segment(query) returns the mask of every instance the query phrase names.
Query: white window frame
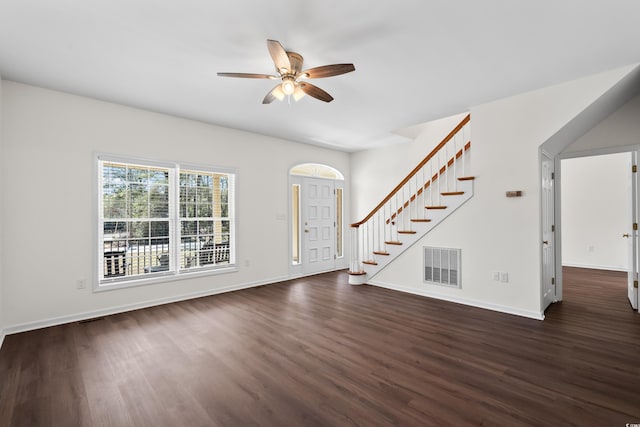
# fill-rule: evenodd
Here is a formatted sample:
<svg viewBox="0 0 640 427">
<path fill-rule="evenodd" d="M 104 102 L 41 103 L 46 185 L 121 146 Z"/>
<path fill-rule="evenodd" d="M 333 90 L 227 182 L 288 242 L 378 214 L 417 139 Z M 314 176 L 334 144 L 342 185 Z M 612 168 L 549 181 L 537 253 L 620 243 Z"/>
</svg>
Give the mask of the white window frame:
<svg viewBox="0 0 640 427">
<path fill-rule="evenodd" d="M 97 192 L 96 190 L 97 210 L 95 227 L 96 237 L 94 247 L 96 251 L 96 261 L 94 291 L 102 291 L 172 281 L 187 278 L 225 273 L 237 271 L 236 262 L 236 192 L 238 176 L 236 170 L 231 168 L 208 165 L 160 161 L 105 154 L 97 154 L 96 159 Z M 169 173 L 169 259 L 169 265 L 167 270 L 152 272 L 130 276 L 104 277 L 105 266 L 104 249 L 104 222 L 109 220 L 104 218 L 103 175 L 102 163 L 118 163 L 146 167 L 167 169 Z M 179 179 L 181 170 L 198 172 L 227 174 L 229 178 L 228 194 L 229 248 L 229 258 L 228 263 L 185 268 L 180 268 L 181 228 L 180 201 L 180 184 Z"/>
</svg>

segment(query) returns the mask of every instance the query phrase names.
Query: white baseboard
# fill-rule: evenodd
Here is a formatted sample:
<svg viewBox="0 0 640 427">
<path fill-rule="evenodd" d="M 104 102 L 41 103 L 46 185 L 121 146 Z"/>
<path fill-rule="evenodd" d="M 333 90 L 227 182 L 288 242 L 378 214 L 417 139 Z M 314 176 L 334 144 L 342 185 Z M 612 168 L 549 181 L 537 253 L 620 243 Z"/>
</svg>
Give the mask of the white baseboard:
<svg viewBox="0 0 640 427">
<path fill-rule="evenodd" d="M 0 328 L 0 348 L 1 350 L 4 339 L 6 335 L 5 330 Z"/>
<path fill-rule="evenodd" d="M 617 271 L 626 272 L 629 270 L 626 268 L 622 268 L 618 266 L 606 266 L 602 265 L 584 264 L 572 262 L 564 262 L 563 260 L 562 265 L 568 267 L 572 267 L 590 269 L 604 270 L 613 271 Z"/>
<path fill-rule="evenodd" d="M 539 320 L 544 320 L 544 312 L 539 312 L 519 309 L 511 307 L 474 300 L 448 295 L 431 292 L 424 290 L 419 290 L 412 288 L 408 288 L 393 284 L 384 283 L 379 281 L 367 281 L 368 284 L 385 288 L 422 296 L 446 301 L 485 309 L 508 314 Z"/>
<path fill-rule="evenodd" d="M 203 297 L 234 291 L 281 282 L 289 279 L 288 275 L 275 278 L 237 285 L 179 295 L 142 302 L 75 314 L 19 324 L 6 327 L 0 336 L 4 338 L 5 334 L 7 335 L 17 333 L 89 319 L 145 308 L 176 302 Z"/>
</svg>

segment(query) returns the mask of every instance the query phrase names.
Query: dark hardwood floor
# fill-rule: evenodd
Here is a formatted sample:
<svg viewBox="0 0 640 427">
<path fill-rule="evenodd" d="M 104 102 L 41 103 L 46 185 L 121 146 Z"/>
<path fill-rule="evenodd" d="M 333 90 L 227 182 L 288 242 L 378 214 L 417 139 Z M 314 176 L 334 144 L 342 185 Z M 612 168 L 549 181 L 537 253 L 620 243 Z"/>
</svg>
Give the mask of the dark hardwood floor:
<svg viewBox="0 0 640 427">
<path fill-rule="evenodd" d="M 116 315 L 85 323 L 76 323 L 8 336 L 0 352 L 0 426 L 339 426 L 623 426 L 627 423 L 640 423 L 640 316 L 628 307 L 624 274 L 569 268 L 565 270 L 565 301 L 551 306 L 542 322 L 367 286 L 349 286 L 345 272 L 325 274 L 277 284 Z"/>
</svg>

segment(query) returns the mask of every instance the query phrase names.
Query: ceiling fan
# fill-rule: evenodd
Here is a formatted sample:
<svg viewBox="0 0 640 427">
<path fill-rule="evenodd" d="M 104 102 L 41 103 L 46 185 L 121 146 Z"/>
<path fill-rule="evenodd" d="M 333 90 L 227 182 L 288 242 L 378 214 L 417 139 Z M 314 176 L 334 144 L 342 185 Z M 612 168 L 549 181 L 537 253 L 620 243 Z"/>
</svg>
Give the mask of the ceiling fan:
<svg viewBox="0 0 640 427">
<path fill-rule="evenodd" d="M 335 64 L 316 67 L 302 71 L 303 58 L 300 54 L 293 52 L 287 52 L 277 40 L 267 40 L 267 46 L 276 68 L 277 75 L 246 73 L 236 73 L 218 72 L 217 76 L 247 78 L 270 79 L 279 79 L 283 80 L 264 97 L 263 104 L 269 104 L 276 99 L 283 100 L 285 96 L 292 96 L 297 101 L 306 94 L 325 102 L 330 102 L 334 99 L 328 92 L 302 79 L 309 79 L 329 77 L 347 73 L 355 70 L 354 64 Z"/>
</svg>

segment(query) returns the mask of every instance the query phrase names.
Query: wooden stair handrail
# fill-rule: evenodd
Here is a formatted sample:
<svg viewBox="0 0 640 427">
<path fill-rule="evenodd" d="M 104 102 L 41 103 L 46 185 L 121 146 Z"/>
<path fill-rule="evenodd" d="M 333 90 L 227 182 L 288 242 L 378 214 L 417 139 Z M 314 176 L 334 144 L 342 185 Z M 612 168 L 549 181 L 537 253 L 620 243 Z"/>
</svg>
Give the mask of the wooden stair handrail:
<svg viewBox="0 0 640 427">
<path fill-rule="evenodd" d="M 365 223 L 393 197 L 408 181 L 436 155 L 438 151 L 444 147 L 470 120 L 470 113 L 432 150 L 396 187 L 360 222 L 351 223 L 351 227 L 356 228 Z"/>
</svg>

